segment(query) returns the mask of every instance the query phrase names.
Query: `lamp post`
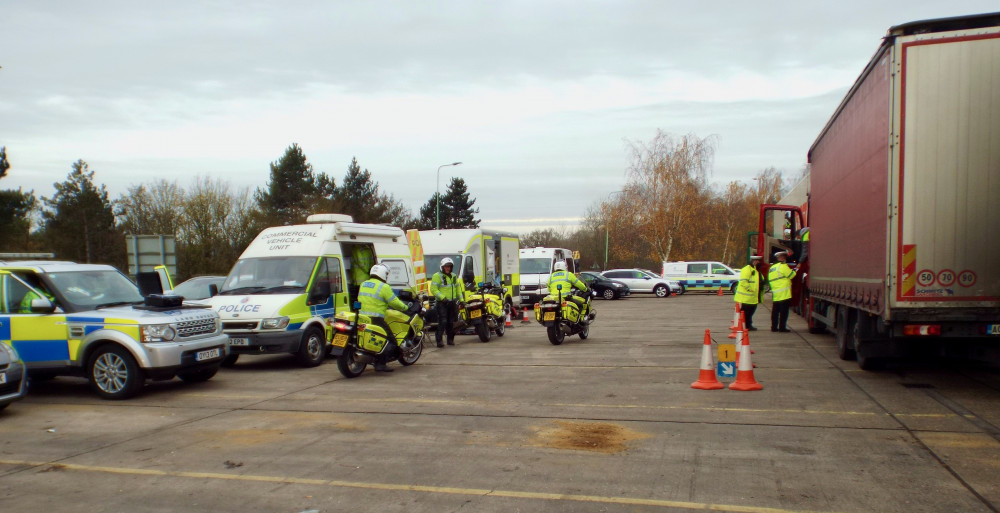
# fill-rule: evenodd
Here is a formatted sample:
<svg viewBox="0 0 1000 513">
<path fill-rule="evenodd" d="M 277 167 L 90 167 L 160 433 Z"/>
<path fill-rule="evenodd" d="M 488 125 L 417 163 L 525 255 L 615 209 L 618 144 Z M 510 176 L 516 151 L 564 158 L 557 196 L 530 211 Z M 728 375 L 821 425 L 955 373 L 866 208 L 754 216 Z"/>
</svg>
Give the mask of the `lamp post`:
<svg viewBox="0 0 1000 513">
<path fill-rule="evenodd" d="M 445 164 L 438 167 L 437 172 L 437 176 L 436 193 L 435 197 L 436 201 L 436 230 L 440 230 L 440 195 L 439 191 L 440 173 L 441 168 L 451 166 L 456 166 L 462 164 L 462 162 L 454 162 L 450 164 Z"/>
<path fill-rule="evenodd" d="M 609 243 L 609 226 L 608 219 L 605 219 L 606 237 L 606 242 L 604 264 L 604 269 L 606 272 L 608 263 Z M 613 192 L 608 195 L 609 201 L 612 195 L 623 193 L 625 191 L 622 190 Z"/>
</svg>

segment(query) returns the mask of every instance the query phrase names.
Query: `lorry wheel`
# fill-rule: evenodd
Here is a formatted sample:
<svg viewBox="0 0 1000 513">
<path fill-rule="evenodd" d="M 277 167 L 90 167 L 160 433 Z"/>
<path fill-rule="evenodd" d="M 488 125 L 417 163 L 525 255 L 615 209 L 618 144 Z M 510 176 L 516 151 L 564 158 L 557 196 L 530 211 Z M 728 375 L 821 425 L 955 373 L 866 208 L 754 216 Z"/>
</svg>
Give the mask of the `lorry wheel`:
<svg viewBox="0 0 1000 513">
<path fill-rule="evenodd" d="M 556 345 L 560 345 L 564 342 L 565 335 L 559 326 L 551 326 L 547 328 L 547 332 L 548 338 L 551 344 Z"/>
<path fill-rule="evenodd" d="M 221 367 L 229 368 L 235 366 L 240 354 L 232 353 L 226 357 L 221 363 Z"/>
<path fill-rule="evenodd" d="M 485 343 L 490 341 L 492 332 L 485 322 L 483 322 L 475 326 L 475 330 L 481 342 Z"/>
<path fill-rule="evenodd" d="M 846 361 L 853 360 L 856 356 L 854 346 L 854 342 L 851 337 L 853 326 L 856 322 L 856 316 L 851 308 L 840 306 L 837 309 L 836 339 L 839 358 Z"/>
<path fill-rule="evenodd" d="M 862 323 L 867 321 L 858 315 L 850 331 L 850 337 L 849 341 L 854 348 L 858 364 L 861 369 L 868 371 L 880 370 L 884 368 L 886 361 L 884 358 L 879 358 L 868 356 L 872 344 L 868 341 L 862 340 Z M 863 330 L 867 333 L 869 330 Z"/>
<path fill-rule="evenodd" d="M 90 359 L 88 367 L 88 377 L 92 388 L 101 398 L 115 400 L 126 399 L 134 396 L 141 391 L 145 381 L 144 373 L 128 350 L 118 345 L 109 344 L 97 349 Z"/>
<path fill-rule="evenodd" d="M 218 367 L 214 367 L 210 368 L 205 368 L 192 371 L 180 372 L 176 376 L 186 383 L 193 383 L 204 382 L 212 378 L 218 372 Z"/>
<path fill-rule="evenodd" d="M 347 346 L 337 360 L 338 369 L 343 376 L 347 378 L 354 378 L 360 376 L 364 371 L 367 365 L 356 358 L 356 350 Z"/>
<path fill-rule="evenodd" d="M 299 350 L 296 354 L 296 358 L 300 364 L 305 367 L 316 367 L 322 363 L 326 354 L 326 343 L 324 331 L 314 326 L 313 326 L 305 330 L 302 337 Z"/>
<path fill-rule="evenodd" d="M 653 288 L 654 294 L 658 297 L 662 298 L 669 297 L 670 293 L 669 287 L 664 284 L 660 284 Z"/>
</svg>

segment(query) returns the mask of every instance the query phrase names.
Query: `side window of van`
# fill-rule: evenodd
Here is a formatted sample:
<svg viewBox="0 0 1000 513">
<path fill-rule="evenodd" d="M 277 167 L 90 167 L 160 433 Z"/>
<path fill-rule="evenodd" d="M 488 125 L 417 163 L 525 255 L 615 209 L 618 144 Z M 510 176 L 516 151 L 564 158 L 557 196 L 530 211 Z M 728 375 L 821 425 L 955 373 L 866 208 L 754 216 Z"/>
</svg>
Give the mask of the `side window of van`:
<svg viewBox="0 0 1000 513">
<path fill-rule="evenodd" d="M 477 285 L 473 282 L 475 282 L 476 272 L 474 265 L 474 260 L 472 256 L 466 256 L 463 268 L 463 272 L 462 279 L 467 285 L 472 284 L 473 287 Z"/>
<path fill-rule="evenodd" d="M 389 268 L 388 283 L 389 285 L 395 288 L 406 288 L 409 284 L 409 274 L 404 260 L 396 259 L 385 259 L 379 262 Z"/>
<path fill-rule="evenodd" d="M 343 286 L 341 268 L 341 263 L 339 258 L 332 257 L 328 257 L 324 260 L 327 268 L 328 278 L 331 285 L 331 293 L 335 294 L 343 292 Z"/>
<path fill-rule="evenodd" d="M 714 274 L 729 275 L 734 274 L 730 270 L 722 266 L 717 264 L 713 264 L 712 273 Z"/>
<path fill-rule="evenodd" d="M 693 263 L 688 265 L 688 274 L 708 274 L 708 265 L 705 263 Z"/>
</svg>

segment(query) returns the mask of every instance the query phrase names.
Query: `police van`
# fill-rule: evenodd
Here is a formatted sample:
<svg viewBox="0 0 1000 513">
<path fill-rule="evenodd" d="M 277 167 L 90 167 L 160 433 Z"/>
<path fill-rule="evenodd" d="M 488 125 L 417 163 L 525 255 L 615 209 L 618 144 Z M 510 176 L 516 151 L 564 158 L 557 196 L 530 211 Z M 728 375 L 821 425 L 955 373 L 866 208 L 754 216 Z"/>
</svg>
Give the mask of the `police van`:
<svg viewBox="0 0 1000 513">
<path fill-rule="evenodd" d="M 33 379 L 45 379 L 60 375 L 81 375 L 87 377 L 93 390 L 104 399 L 122 399 L 134 396 L 142 390 L 146 379 L 164 380 L 176 377 L 188 382 L 200 382 L 212 378 L 228 353 L 228 338 L 222 333 L 218 315 L 208 308 L 181 303 L 179 298 L 168 306 L 159 306 L 142 295 L 138 287 L 114 267 L 61 261 L 22 261 L 18 262 L 0 262 L 0 343 L 13 346 Z"/>
<path fill-rule="evenodd" d="M 232 354 L 224 364 L 232 365 L 240 355 L 293 353 L 301 365 L 309 367 L 320 365 L 329 351 L 339 354 L 339 349 L 331 348 L 332 322 L 336 312 L 349 310 L 355 300 L 360 286 L 367 279 L 372 265 L 382 263 L 390 269 L 388 283 L 403 300 L 415 294 L 416 279 L 406 235 L 400 228 L 382 225 L 354 223 L 351 216 L 338 214 L 314 214 L 307 218 L 306 224 L 266 228 L 249 245 L 231 270 L 217 293 L 206 301 L 221 318 L 224 332 L 229 336 Z"/>
<path fill-rule="evenodd" d="M 681 293 L 690 290 L 717 291 L 720 287 L 733 293 L 739 281 L 739 273 L 721 262 L 713 261 L 683 261 L 679 262 L 663 262 L 662 276 L 678 282 L 681 287 Z"/>
<path fill-rule="evenodd" d="M 558 261 L 566 262 L 568 271 L 577 273 L 573 250 L 561 248 L 550 248 L 536 247 L 521 249 L 519 253 L 521 278 L 521 303 L 527 305 L 533 305 L 549 294 L 548 281 L 554 265 Z"/>
<path fill-rule="evenodd" d="M 420 230 L 420 240 L 422 244 L 427 273 L 430 277 L 440 270 L 440 262 L 445 258 L 451 258 L 455 265 L 454 272 L 461 278 L 468 288 L 485 282 L 501 284 L 506 287 L 505 304 L 514 306 L 521 305 L 520 293 L 519 237 L 515 234 L 479 229 Z"/>
</svg>

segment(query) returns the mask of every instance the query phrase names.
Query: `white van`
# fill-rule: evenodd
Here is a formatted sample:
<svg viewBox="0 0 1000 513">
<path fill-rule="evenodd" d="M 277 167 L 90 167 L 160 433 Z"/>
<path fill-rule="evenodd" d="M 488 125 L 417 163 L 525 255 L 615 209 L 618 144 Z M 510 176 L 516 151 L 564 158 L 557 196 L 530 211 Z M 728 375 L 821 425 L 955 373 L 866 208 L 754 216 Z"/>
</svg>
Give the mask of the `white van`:
<svg viewBox="0 0 1000 513">
<path fill-rule="evenodd" d="M 428 279 L 440 270 L 440 262 L 446 257 L 451 258 L 455 264 L 454 272 L 466 283 L 467 288 L 485 282 L 494 282 L 498 280 L 507 287 L 506 302 L 514 306 L 521 305 L 520 290 L 519 239 L 517 234 L 478 229 L 420 230 L 420 239 L 423 250 L 426 272 Z"/>
<path fill-rule="evenodd" d="M 713 261 L 683 261 L 681 262 L 664 262 L 662 276 L 678 282 L 681 287 L 681 293 L 688 290 L 699 290 L 716 291 L 721 288 L 734 292 L 739 280 L 739 273 L 721 262 Z"/>
<path fill-rule="evenodd" d="M 576 273 L 576 268 L 573 251 L 562 248 L 548 248 L 536 247 L 519 250 L 520 262 L 521 284 L 520 291 L 521 303 L 525 305 L 533 305 L 549 294 L 547 284 L 554 265 L 556 261 L 564 261 L 567 265 L 567 270 Z"/>
<path fill-rule="evenodd" d="M 379 261 L 390 269 L 389 283 L 402 300 L 415 294 L 416 279 L 406 235 L 399 227 L 353 223 L 351 216 L 336 214 L 318 214 L 307 217 L 307 224 L 266 228 L 261 232 L 242 254 L 216 295 L 206 300 L 221 317 L 223 329 L 230 339 L 231 355 L 226 363 L 231 365 L 239 354 L 294 353 L 303 366 L 315 366 L 321 364 L 329 349 L 332 332 L 331 321 L 336 312 L 349 310 L 361 283 L 368 279 L 370 267 Z"/>
</svg>

